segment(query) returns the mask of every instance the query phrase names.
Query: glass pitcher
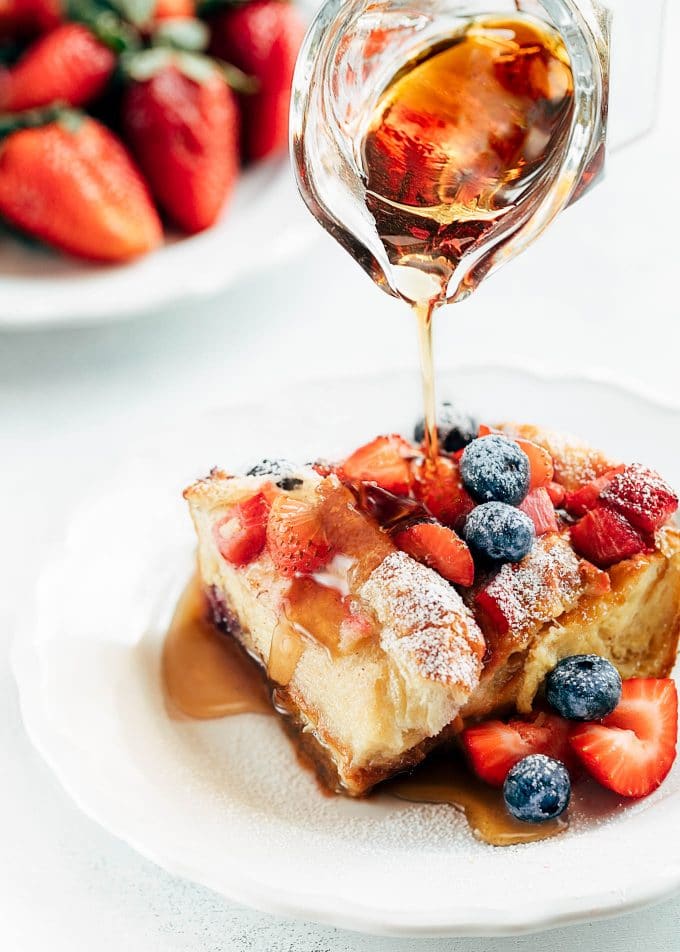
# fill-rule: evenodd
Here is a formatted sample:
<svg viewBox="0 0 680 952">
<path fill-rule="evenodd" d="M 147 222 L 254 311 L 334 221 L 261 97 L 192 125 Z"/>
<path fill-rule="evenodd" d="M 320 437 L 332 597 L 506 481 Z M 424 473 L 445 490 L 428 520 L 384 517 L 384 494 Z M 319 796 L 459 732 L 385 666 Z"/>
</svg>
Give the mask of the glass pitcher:
<svg viewBox="0 0 680 952">
<path fill-rule="evenodd" d="M 299 191 L 313 215 L 346 249 L 384 291 L 411 302 L 429 297 L 443 303 L 462 300 L 487 276 L 534 241 L 564 207 L 580 196 L 601 172 L 604 159 L 609 83 L 610 16 L 607 8 L 592 0 L 397 0 L 326 0 L 312 23 L 300 53 L 293 84 L 291 115 L 291 150 Z M 566 48 L 573 78 L 573 104 L 569 125 L 550 163 L 549 174 L 529 199 L 518 202 L 491 236 L 462 257 L 451 272 L 434 280 L 437 287 L 428 287 L 429 275 L 390 262 L 369 209 L 360 152 L 367 126 L 382 92 L 402 66 L 437 44 L 456 36 L 473 17 L 526 15 L 546 24 L 559 34 Z"/>
</svg>

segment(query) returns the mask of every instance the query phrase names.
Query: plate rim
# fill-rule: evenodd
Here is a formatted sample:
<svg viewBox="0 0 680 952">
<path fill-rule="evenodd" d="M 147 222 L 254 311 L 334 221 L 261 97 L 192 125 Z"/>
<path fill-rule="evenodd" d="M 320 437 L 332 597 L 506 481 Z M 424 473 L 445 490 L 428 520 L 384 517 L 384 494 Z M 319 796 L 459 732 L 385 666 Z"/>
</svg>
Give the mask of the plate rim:
<svg viewBox="0 0 680 952">
<path fill-rule="evenodd" d="M 50 727 L 41 704 L 40 664 L 30 620 L 16 625 L 10 644 L 10 667 L 16 684 L 22 720 L 30 741 L 54 773 L 60 785 L 82 813 L 168 873 L 188 879 L 232 901 L 243 903 L 263 912 L 369 934 L 393 937 L 485 937 L 524 935 L 585 922 L 616 917 L 665 900 L 680 891 L 680 862 L 665 866 L 653 880 L 647 880 L 624 894 L 615 889 L 580 897 L 557 898 L 527 919 L 525 908 L 512 916 L 507 909 L 485 908 L 482 924 L 479 910 L 451 909 L 400 915 L 397 910 L 344 901 L 339 906 L 333 896 L 301 893 L 260 883 L 252 872 L 223 874 L 218 885 L 212 876 L 183 863 L 181 858 L 167 854 L 157 843 L 149 844 L 127 828 L 125 815 L 117 812 L 112 823 L 110 811 L 91 801 L 48 743 Z M 613 388 L 645 402 L 657 411 L 680 413 L 680 403 L 641 385 L 604 371 L 558 372 L 546 366 L 498 361 L 476 363 L 467 361 L 442 368 L 442 374 L 459 369 L 469 370 L 500 369 L 523 374 L 551 383 L 584 382 Z M 33 589 L 34 593 L 53 564 L 55 554 L 63 550 L 63 535 L 40 567 Z M 403 375 L 403 368 L 380 374 L 335 376 L 332 382 Z M 271 389 L 293 389 L 318 382 L 310 379 Z M 266 403 L 270 390 L 266 391 L 256 403 Z M 214 413 L 217 407 L 202 412 Z M 245 404 L 233 403 L 228 408 Z"/>
<path fill-rule="evenodd" d="M 200 273 L 200 281 L 182 272 L 182 262 L 173 260 L 173 254 L 184 245 L 191 246 L 194 254 L 201 257 L 197 243 L 220 239 L 222 220 L 199 234 L 182 236 L 138 259 L 108 266 L 102 264 L 100 272 L 92 275 L 80 272 L 44 279 L 29 274 L 17 276 L 8 271 L 0 272 L 0 281 L 33 285 L 29 290 L 14 291 L 9 305 L 0 306 L 0 331 L 9 332 L 74 329 L 128 322 L 142 316 L 158 314 L 165 308 L 188 308 L 193 303 L 214 299 L 234 285 L 300 254 L 314 238 L 317 226 L 304 210 L 296 189 L 287 157 L 279 156 L 264 160 L 251 169 L 242 170 L 240 177 L 253 176 L 245 184 L 255 187 L 260 179 L 264 180 L 264 190 L 258 189 L 259 194 L 268 194 L 279 189 L 287 206 L 295 212 L 282 217 L 288 223 L 273 234 L 265 255 L 253 254 L 235 270 L 226 270 L 216 266 Z M 145 283 L 146 295 L 138 300 L 115 293 L 116 281 L 125 279 L 125 272 L 148 262 L 158 265 L 158 271 L 147 276 L 135 276 L 134 281 Z M 88 263 L 45 247 L 36 252 L 29 248 L 25 254 L 35 254 L 37 272 L 41 255 L 56 255 L 74 263 L 74 268 Z M 49 290 L 63 283 L 69 290 L 68 298 L 60 289 L 55 306 Z M 230 207 L 224 207 L 225 220 L 235 226 Z M 164 265 L 157 257 L 165 252 L 169 256 Z M 89 286 L 81 298 L 82 285 L 89 282 Z M 9 241 L 17 245 L 17 239 L 10 237 Z"/>
</svg>

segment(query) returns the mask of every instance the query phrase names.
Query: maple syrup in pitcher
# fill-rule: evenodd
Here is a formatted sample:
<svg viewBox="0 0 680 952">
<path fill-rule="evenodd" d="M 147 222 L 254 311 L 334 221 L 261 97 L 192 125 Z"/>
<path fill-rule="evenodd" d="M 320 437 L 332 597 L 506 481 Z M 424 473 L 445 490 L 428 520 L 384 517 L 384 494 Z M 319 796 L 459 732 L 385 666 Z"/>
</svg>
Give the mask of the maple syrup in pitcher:
<svg viewBox="0 0 680 952">
<path fill-rule="evenodd" d="M 432 319 L 435 309 L 447 299 L 447 286 L 461 260 L 508 231 L 504 217 L 521 203 L 535 204 L 569 130 L 573 100 L 573 84 L 568 54 L 560 36 L 546 25 L 524 17 L 472 19 L 460 34 L 427 50 L 401 68 L 380 97 L 367 128 L 361 151 L 367 205 L 391 264 L 399 271 L 402 295 L 412 301 L 418 322 L 428 455 L 436 457 L 437 445 L 432 347 Z"/>
</svg>

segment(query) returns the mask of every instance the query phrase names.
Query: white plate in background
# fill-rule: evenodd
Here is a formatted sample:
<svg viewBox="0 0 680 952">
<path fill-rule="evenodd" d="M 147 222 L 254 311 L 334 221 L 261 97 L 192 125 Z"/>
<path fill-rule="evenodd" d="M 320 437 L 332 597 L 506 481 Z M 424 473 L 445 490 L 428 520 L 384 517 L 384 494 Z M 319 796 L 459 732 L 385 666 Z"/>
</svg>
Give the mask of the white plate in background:
<svg viewBox="0 0 680 952">
<path fill-rule="evenodd" d="M 180 424 L 142 458 L 133 459 L 74 514 L 62 546 L 42 574 L 14 646 L 13 659 L 24 720 L 30 736 L 72 797 L 88 815 L 158 864 L 233 899 L 267 911 L 375 933 L 395 935 L 482 935 L 520 933 L 619 913 L 665 897 L 680 889 L 680 767 L 653 796 L 595 820 L 576 811 L 570 831 L 554 840 L 499 850 L 473 840 L 461 816 L 450 807 L 407 804 L 384 797 L 366 802 L 321 796 L 312 778 L 301 768 L 275 720 L 251 715 L 208 722 L 171 720 L 165 708 L 159 677 L 159 651 L 175 599 L 191 569 L 194 539 L 180 489 L 215 463 L 232 469 L 265 456 L 309 457 L 342 453 L 381 431 L 409 430 L 420 406 L 416 375 L 395 374 L 301 385 L 271 394 L 261 405 L 223 410 Z M 680 465 L 670 433 L 679 432 L 680 407 L 665 406 L 617 385 L 586 378 L 563 378 L 498 367 L 469 369 L 440 375 L 440 394 L 458 399 L 484 419 L 517 418 L 574 431 L 618 457 L 650 463 L 680 486 Z"/>
<path fill-rule="evenodd" d="M 262 162 L 241 174 L 232 197 L 215 226 L 195 236 L 169 236 L 161 248 L 131 263 L 108 265 L 89 263 L 3 234 L 0 238 L 0 329 L 82 325 L 121 320 L 217 294 L 250 273 L 267 269 L 304 246 L 318 228 L 299 198 L 287 158 Z"/>
</svg>

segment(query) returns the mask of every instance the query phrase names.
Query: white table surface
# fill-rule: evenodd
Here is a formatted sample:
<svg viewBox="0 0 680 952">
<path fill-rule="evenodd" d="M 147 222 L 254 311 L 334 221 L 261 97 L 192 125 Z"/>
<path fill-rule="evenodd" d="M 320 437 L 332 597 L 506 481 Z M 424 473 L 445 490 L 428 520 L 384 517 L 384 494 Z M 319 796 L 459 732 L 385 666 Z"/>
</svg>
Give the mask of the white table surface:
<svg viewBox="0 0 680 952">
<path fill-rule="evenodd" d="M 211 406 L 255 397 L 263 382 L 416 366 L 415 333 L 405 308 L 375 290 L 347 256 L 319 231 L 305 256 L 196 311 L 163 314 L 132 323 L 89 330 L 0 336 L 0 693 L 0 949 L 10 952 L 223 952 L 405 952 L 416 947 L 423 952 L 569 952 L 573 950 L 675 952 L 680 948 L 680 899 L 615 920 L 514 939 L 400 941 L 359 936 L 310 924 L 289 922 L 241 908 L 187 882 L 170 877 L 82 816 L 32 749 L 22 729 L 6 655 L 15 616 L 27 601 L 36 571 L 59 535 L 70 506 L 109 468 L 143 445 L 150 431 L 162 432 L 178 419 Z M 607 180 L 559 222 L 538 246 L 489 282 L 472 301 L 446 312 L 439 321 L 437 351 L 441 364 L 461 359 L 538 363 L 564 369 L 602 369 L 679 402 L 680 327 L 677 282 L 680 271 L 677 232 L 680 203 L 675 177 L 680 157 L 676 83 L 667 60 L 660 121 L 654 134 L 611 159 Z M 668 35 L 680 31 L 680 9 L 669 11 Z M 216 461 L 220 453 L 220 433 L 215 433 Z"/>
</svg>

